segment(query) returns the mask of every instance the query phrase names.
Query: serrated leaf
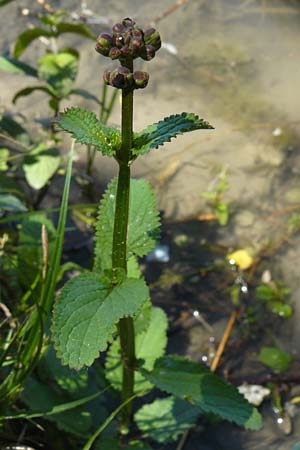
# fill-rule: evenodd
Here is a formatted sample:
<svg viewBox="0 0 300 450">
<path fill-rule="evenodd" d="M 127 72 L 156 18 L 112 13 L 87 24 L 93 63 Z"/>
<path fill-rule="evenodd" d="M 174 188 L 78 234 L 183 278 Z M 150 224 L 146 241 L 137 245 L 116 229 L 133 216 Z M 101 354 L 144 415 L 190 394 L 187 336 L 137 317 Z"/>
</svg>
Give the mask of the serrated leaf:
<svg viewBox="0 0 300 450">
<path fill-rule="evenodd" d="M 135 343 L 137 359 L 143 359 L 145 363 L 144 367 L 151 371 L 157 358 L 161 357 L 164 354 L 167 342 L 167 338 L 166 334 L 168 323 L 166 315 L 161 308 L 152 308 L 151 312 L 150 321 L 146 331 L 138 334 L 136 333 Z M 116 339 L 108 351 L 106 361 L 106 377 L 115 389 L 121 390 L 122 384 L 122 372 L 120 348 L 120 344 L 119 339 Z M 152 384 L 147 381 L 139 372 L 135 372 L 135 383 L 134 392 L 141 392 L 152 388 Z"/>
<path fill-rule="evenodd" d="M 9 73 L 19 74 L 33 76 L 33 77 L 37 77 L 37 70 L 34 68 L 16 59 L 7 57 L 5 56 L 0 56 L 0 69 Z"/>
<path fill-rule="evenodd" d="M 206 366 L 193 362 L 181 357 L 175 356 L 167 356 L 156 361 L 154 368 L 151 372 L 141 368 L 141 373 L 152 383 L 160 389 L 166 392 L 182 399 L 186 398 L 193 402 L 194 405 L 200 408 L 203 412 L 216 414 L 222 418 L 230 421 L 249 429 L 257 430 L 262 426 L 261 417 L 257 410 L 247 402 L 237 389 L 212 373 Z"/>
<path fill-rule="evenodd" d="M 58 404 L 63 411 L 61 395 L 57 394 L 54 390 L 47 386 L 40 383 L 33 378 L 27 378 L 22 396 L 22 400 L 34 411 L 44 410 L 47 414 L 47 411 L 53 410 Z M 90 413 L 79 407 L 72 410 L 66 410 L 57 414 L 49 416 L 45 413 L 45 418 L 56 423 L 59 429 L 66 431 L 80 437 L 86 437 L 91 426 L 91 417 Z"/>
<path fill-rule="evenodd" d="M 88 38 L 92 40 L 96 40 L 97 36 L 86 26 L 84 24 L 74 23 L 61 22 L 56 25 L 56 36 L 59 36 L 60 34 L 67 33 L 71 33 L 78 34 L 84 37 Z"/>
<path fill-rule="evenodd" d="M 30 186 L 34 189 L 38 190 L 45 186 L 58 169 L 60 164 L 60 156 L 58 150 L 54 148 L 47 148 L 42 144 L 30 152 L 30 154 L 25 157 L 22 167 L 24 171 L 26 180 Z"/>
<path fill-rule="evenodd" d="M 153 149 L 157 148 L 167 142 L 169 142 L 178 135 L 188 132 L 201 129 L 213 129 L 213 127 L 207 122 L 192 113 L 184 113 L 169 116 L 158 122 L 149 126 L 139 133 L 135 133 L 133 143 L 133 155 L 139 155 L 144 154 Z"/>
<path fill-rule="evenodd" d="M 63 51 L 57 54 L 49 53 L 38 60 L 38 73 L 40 79 L 46 81 L 55 93 L 57 97 L 63 98 L 68 96 L 71 91 L 78 72 L 78 60 L 79 56 L 77 52 Z"/>
<path fill-rule="evenodd" d="M 127 246 L 128 258 L 133 255 L 141 257 L 150 252 L 155 246 L 159 233 L 160 220 L 156 205 L 156 200 L 154 192 L 149 183 L 144 180 L 137 180 L 131 179 L 130 190 L 129 218 L 128 223 L 128 242 Z M 111 257 L 113 238 L 113 232 L 115 205 L 117 186 L 117 179 L 114 179 L 109 185 L 100 203 L 99 212 L 96 228 L 95 267 L 96 271 L 111 269 Z"/>
<path fill-rule="evenodd" d="M 52 332 L 56 350 L 63 363 L 73 368 L 79 369 L 84 366 L 90 366 L 98 356 L 100 352 L 105 350 L 108 342 L 112 340 L 116 324 L 121 318 L 135 315 L 149 296 L 148 289 L 143 279 L 127 279 L 120 285 L 113 288 L 103 283 L 98 275 L 91 273 L 80 275 L 65 284 L 55 304 L 53 318 Z"/>
<path fill-rule="evenodd" d="M 141 310 L 138 315 L 134 318 L 134 326 L 135 334 L 136 336 L 141 333 L 146 332 L 150 324 L 151 319 L 153 312 L 153 310 L 150 298 L 143 305 L 143 306 Z"/>
<path fill-rule="evenodd" d="M 106 156 L 113 156 L 120 147 L 121 145 L 121 141 L 120 132 L 114 128 L 105 126 L 99 121 L 94 113 L 81 108 L 70 108 L 65 110 L 65 112 L 60 114 L 59 125 L 62 129 L 70 133 L 78 143 L 94 146 Z"/>
<path fill-rule="evenodd" d="M 16 92 L 16 93 L 13 98 L 13 103 L 16 103 L 17 100 L 22 97 L 27 96 L 36 91 L 40 91 L 44 92 L 50 96 L 56 95 L 55 94 L 50 87 L 45 86 L 41 86 L 37 85 L 39 86 L 29 86 Z"/>
<path fill-rule="evenodd" d="M 128 278 L 141 278 L 141 270 L 139 266 L 139 264 L 136 257 L 135 256 L 131 256 L 128 260 L 127 265 L 127 274 Z"/>
<path fill-rule="evenodd" d="M 13 55 L 15 58 L 19 58 L 26 49 L 31 43 L 32 42 L 40 37 L 45 37 L 50 38 L 55 35 L 54 34 L 53 32 L 48 31 L 41 28 L 32 28 L 34 29 L 29 29 L 20 34 L 17 38 L 15 44 Z"/>
<path fill-rule="evenodd" d="M 145 437 L 149 437 L 160 443 L 164 443 L 176 440 L 180 434 L 192 427 L 201 413 L 198 408 L 190 404 L 185 401 L 171 396 L 163 399 L 155 400 L 153 403 L 142 406 L 137 412 L 134 417 L 135 422 Z"/>
</svg>

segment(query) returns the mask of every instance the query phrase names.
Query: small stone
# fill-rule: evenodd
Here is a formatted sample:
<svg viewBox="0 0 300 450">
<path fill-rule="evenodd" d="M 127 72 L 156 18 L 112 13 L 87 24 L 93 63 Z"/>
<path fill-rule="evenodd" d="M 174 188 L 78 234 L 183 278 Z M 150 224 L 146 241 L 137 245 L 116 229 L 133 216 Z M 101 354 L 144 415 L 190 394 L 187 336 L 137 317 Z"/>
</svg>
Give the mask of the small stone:
<svg viewBox="0 0 300 450">
<path fill-rule="evenodd" d="M 262 403 L 264 399 L 270 395 L 271 393 L 270 389 L 259 385 L 249 385 L 245 383 L 245 384 L 242 385 L 238 387 L 239 392 L 252 404 L 256 406 L 258 406 Z"/>
</svg>

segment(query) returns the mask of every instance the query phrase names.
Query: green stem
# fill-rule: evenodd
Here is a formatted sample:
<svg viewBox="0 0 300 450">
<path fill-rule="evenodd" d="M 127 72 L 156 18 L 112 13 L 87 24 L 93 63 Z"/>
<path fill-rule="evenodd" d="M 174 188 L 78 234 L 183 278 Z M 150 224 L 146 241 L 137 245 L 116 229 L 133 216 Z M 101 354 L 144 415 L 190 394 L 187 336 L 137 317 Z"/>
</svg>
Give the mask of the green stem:
<svg viewBox="0 0 300 450">
<path fill-rule="evenodd" d="M 113 271 L 121 269 L 127 274 L 127 237 L 129 206 L 130 184 L 130 164 L 132 143 L 133 127 L 133 92 L 123 91 L 122 94 L 122 146 L 117 158 L 119 165 L 119 173 L 116 200 L 116 205 L 114 223 L 112 258 L 112 265 Z M 123 432 L 127 431 L 129 426 L 132 413 L 132 402 L 127 400 L 133 396 L 134 390 L 135 345 L 134 326 L 132 317 L 120 319 L 118 325 L 120 340 L 123 373 L 122 380 L 122 400 L 125 404 L 122 417 L 122 424 Z M 132 70 L 132 62 L 130 65 Z"/>
</svg>

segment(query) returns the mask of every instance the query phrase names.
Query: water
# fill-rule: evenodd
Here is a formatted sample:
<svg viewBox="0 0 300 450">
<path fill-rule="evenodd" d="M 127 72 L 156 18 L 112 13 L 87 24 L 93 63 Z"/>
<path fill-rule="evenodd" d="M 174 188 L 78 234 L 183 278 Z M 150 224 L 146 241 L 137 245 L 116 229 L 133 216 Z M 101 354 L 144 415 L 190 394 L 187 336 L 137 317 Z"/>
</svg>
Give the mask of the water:
<svg viewBox="0 0 300 450">
<path fill-rule="evenodd" d="M 229 226 L 217 229 L 216 243 L 234 249 L 250 247 L 257 251 L 266 240 L 284 233 L 288 212 L 284 215 L 284 209 L 295 210 L 300 203 L 299 176 L 300 167 L 299 108 L 300 5 L 298 1 L 222 0 L 191 0 L 158 22 L 157 26 L 166 44 L 153 61 L 142 66 L 150 72 L 149 88 L 135 94 L 135 129 L 137 130 L 168 115 L 184 111 L 194 112 L 212 124 L 216 130 L 194 132 L 181 137 L 134 164 L 134 175 L 146 177 L 156 189 L 159 197 L 159 205 L 168 220 L 185 220 L 210 211 L 201 193 L 207 191 L 211 182 L 226 167 L 230 189 L 224 194 L 231 210 Z M 294 433 L 286 437 L 277 425 L 275 415 L 265 406 L 265 427 L 260 433 L 248 433 L 224 424 L 206 429 L 204 433 L 195 431 L 186 446 L 186 450 L 263 450 L 269 448 L 276 450 L 288 450 L 300 439 L 297 435 L 300 425 L 299 413 L 294 420 Z M 299 355 L 300 274 L 298 269 L 300 254 L 300 237 L 294 237 L 290 244 L 283 245 L 279 256 L 276 252 L 266 268 L 283 279 L 292 290 L 294 316 L 285 329 L 278 330 L 277 343 L 295 356 Z M 133 17 L 142 24 L 149 23 L 173 4 L 173 0 L 159 0 L 144 2 L 137 0 L 110 1 L 102 0 L 86 0 L 87 7 L 108 20 L 110 24 L 122 17 Z M 103 69 L 115 65 L 96 55 L 90 42 L 83 42 L 81 38 L 66 36 L 64 43 L 78 46 L 82 53 L 78 85 L 97 92 Z M 11 14 L 4 21 L 11 24 L 1 43 L 5 50 L 25 24 L 19 15 L 16 20 L 16 5 L 11 5 L 5 10 Z M 46 103 L 41 104 L 41 95 L 19 101 L 17 110 L 24 114 L 39 117 L 45 114 Z M 14 90 L 30 83 L 17 77 L 1 76 L 1 101 L 8 106 Z M 97 176 L 105 183 L 115 172 L 115 165 L 103 157 L 97 160 Z M 80 9 L 80 1 L 65 0 L 51 3 L 66 9 Z M 24 55 L 24 60 L 34 58 L 40 53 L 37 45 Z M 119 112 L 117 107 L 112 117 L 112 123 L 119 124 Z M 108 30 L 103 23 L 93 26 L 99 33 Z M 32 7 L 32 2 L 22 0 L 17 7 Z M 78 107 L 83 104 L 76 99 Z"/>
</svg>

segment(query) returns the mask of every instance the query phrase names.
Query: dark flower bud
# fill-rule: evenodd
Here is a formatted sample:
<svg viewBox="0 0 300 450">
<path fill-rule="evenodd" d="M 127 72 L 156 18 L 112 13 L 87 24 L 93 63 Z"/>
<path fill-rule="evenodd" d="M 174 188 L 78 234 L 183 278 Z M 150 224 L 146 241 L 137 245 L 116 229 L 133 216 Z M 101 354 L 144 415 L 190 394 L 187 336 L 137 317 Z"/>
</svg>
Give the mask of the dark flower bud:
<svg viewBox="0 0 300 450">
<path fill-rule="evenodd" d="M 144 88 L 147 86 L 149 79 L 149 74 L 146 72 L 141 71 L 137 71 L 133 73 L 133 78 L 135 86 L 138 90 L 140 88 Z"/>
<path fill-rule="evenodd" d="M 157 51 L 161 46 L 161 41 L 160 34 L 154 28 L 150 28 L 150 29 L 145 30 L 144 35 L 144 40 L 146 45 L 150 45 L 153 46 Z"/>
<path fill-rule="evenodd" d="M 122 22 L 122 23 L 124 26 L 125 27 L 129 28 L 133 28 L 135 24 L 135 23 L 132 19 L 128 18 L 125 18 Z"/>
<path fill-rule="evenodd" d="M 132 80 L 132 74 L 129 69 L 126 68 L 121 66 L 111 72 L 110 77 L 110 84 L 114 87 L 121 89 L 125 89 L 129 87 L 130 87 Z"/>
<path fill-rule="evenodd" d="M 155 52 L 156 52 L 154 47 L 151 45 L 146 45 L 145 50 L 145 57 L 142 58 L 146 60 L 149 61 L 155 57 Z"/>
<path fill-rule="evenodd" d="M 116 47 L 121 48 L 124 44 L 124 38 L 123 34 L 119 33 L 115 33 L 113 38 L 114 44 Z"/>
<path fill-rule="evenodd" d="M 143 33 L 142 29 L 138 28 L 135 28 L 132 32 L 132 37 L 134 38 L 143 39 Z"/>
<path fill-rule="evenodd" d="M 129 45 L 125 45 L 120 49 L 121 55 L 122 57 L 126 57 L 130 54 L 130 50 L 128 46 Z"/>
<path fill-rule="evenodd" d="M 137 53 L 144 45 L 143 40 L 138 38 L 133 38 L 131 41 L 131 42 L 130 46 L 133 52 L 133 53 Z"/>
<path fill-rule="evenodd" d="M 109 70 L 105 70 L 103 74 L 103 79 L 105 83 L 109 85 L 110 84 L 110 80 L 111 72 Z"/>
<path fill-rule="evenodd" d="M 125 26 L 121 23 L 117 23 L 112 27 L 112 31 L 116 33 L 121 33 L 125 31 Z"/>
<path fill-rule="evenodd" d="M 120 57 L 121 53 L 120 49 L 119 49 L 116 47 L 112 47 L 109 52 L 109 57 L 113 60 L 118 59 Z"/>
<path fill-rule="evenodd" d="M 113 39 L 111 35 L 107 34 L 104 33 L 99 36 L 96 42 L 96 48 L 95 46 L 96 51 L 105 56 L 107 56 L 113 44 Z"/>
<path fill-rule="evenodd" d="M 122 34 L 123 36 L 124 43 L 125 45 L 129 45 L 131 41 L 132 37 L 131 32 L 127 31 Z"/>
</svg>

